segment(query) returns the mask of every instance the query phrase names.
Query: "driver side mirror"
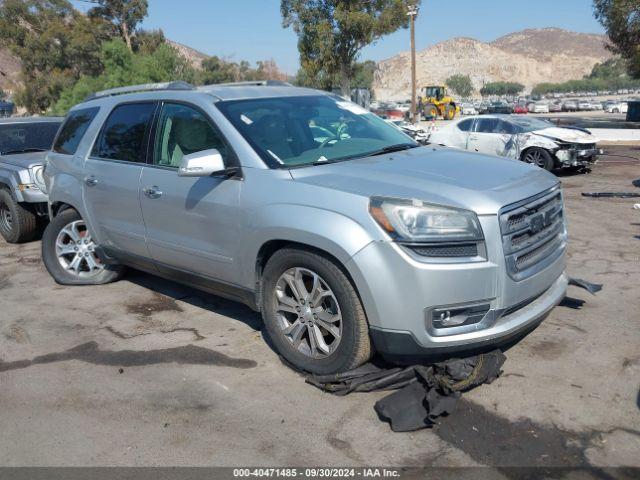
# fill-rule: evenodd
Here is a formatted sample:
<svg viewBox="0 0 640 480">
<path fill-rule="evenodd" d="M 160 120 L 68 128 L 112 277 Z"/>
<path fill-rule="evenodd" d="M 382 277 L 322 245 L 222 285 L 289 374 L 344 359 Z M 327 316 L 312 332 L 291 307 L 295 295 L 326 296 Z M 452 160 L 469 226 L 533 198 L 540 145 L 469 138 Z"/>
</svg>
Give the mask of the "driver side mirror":
<svg viewBox="0 0 640 480">
<path fill-rule="evenodd" d="M 221 153 L 216 149 L 209 149 L 186 155 L 182 158 L 178 172 L 178 176 L 183 177 L 203 177 L 218 173 L 225 171 L 225 166 Z"/>
</svg>

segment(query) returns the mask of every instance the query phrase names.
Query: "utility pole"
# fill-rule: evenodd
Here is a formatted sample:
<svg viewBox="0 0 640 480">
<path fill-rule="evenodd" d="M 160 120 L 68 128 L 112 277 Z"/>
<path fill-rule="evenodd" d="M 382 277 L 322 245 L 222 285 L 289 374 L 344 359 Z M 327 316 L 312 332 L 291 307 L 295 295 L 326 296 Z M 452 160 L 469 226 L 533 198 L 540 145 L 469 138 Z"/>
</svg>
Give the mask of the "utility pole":
<svg viewBox="0 0 640 480">
<path fill-rule="evenodd" d="M 410 117 L 411 123 L 416 123 L 417 117 L 416 92 L 417 88 L 416 81 L 416 62 L 415 39 L 415 19 L 418 13 L 418 4 L 409 6 L 407 14 L 410 18 L 411 56 L 411 108 Z"/>
</svg>

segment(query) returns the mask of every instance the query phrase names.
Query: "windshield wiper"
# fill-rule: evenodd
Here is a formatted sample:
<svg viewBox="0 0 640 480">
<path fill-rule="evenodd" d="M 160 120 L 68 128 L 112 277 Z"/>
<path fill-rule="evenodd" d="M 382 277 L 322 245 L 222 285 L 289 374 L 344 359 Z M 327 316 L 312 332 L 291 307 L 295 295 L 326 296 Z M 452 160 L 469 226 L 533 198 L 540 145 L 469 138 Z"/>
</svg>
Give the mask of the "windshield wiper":
<svg viewBox="0 0 640 480">
<path fill-rule="evenodd" d="M 47 149 L 39 148 L 24 148 L 22 149 L 16 149 L 4 151 L 0 152 L 0 154 L 6 155 L 8 154 L 29 153 L 38 152 L 42 152 L 47 151 Z"/>
<path fill-rule="evenodd" d="M 288 165 L 284 164 L 282 168 L 299 168 L 311 166 L 326 165 L 373 156 L 396 152 L 418 147 L 421 145 L 410 143 L 402 143 L 388 146 L 374 151 L 340 157 L 329 159 L 317 160 L 313 162 L 294 165 Z"/>
<path fill-rule="evenodd" d="M 406 143 L 397 144 L 384 147 L 376 151 L 367 154 L 362 156 L 373 156 L 396 152 L 405 150 L 418 147 L 418 144 Z"/>
</svg>

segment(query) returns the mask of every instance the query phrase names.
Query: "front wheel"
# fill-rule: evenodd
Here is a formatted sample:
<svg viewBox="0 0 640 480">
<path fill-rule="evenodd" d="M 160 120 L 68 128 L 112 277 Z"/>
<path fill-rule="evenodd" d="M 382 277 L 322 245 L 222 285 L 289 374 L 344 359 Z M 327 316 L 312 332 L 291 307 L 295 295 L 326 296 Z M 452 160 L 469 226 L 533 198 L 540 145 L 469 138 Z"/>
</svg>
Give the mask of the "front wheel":
<svg viewBox="0 0 640 480">
<path fill-rule="evenodd" d="M 22 243 L 30 241 L 35 238 L 37 230 L 37 218 L 35 214 L 23 207 L 20 203 L 16 202 L 11 194 L 6 190 L 0 188 L 0 233 L 5 240 L 9 243 Z"/>
<path fill-rule="evenodd" d="M 123 270 L 122 266 L 105 265 L 100 259 L 96 250 L 96 245 L 84 221 L 78 212 L 70 209 L 64 211 L 52 219 L 45 230 L 42 241 L 42 255 L 43 261 L 48 271 L 57 283 L 65 285 L 98 285 L 113 282 L 121 277 Z"/>
<path fill-rule="evenodd" d="M 548 171 L 553 171 L 555 164 L 553 157 L 544 149 L 540 148 L 529 148 L 524 154 L 522 158 L 523 162 L 534 164 Z"/>
<path fill-rule="evenodd" d="M 265 267 L 262 284 L 262 313 L 268 335 L 278 351 L 286 360 L 301 370 L 319 374 L 330 374 L 350 370 L 364 363 L 370 358 L 372 350 L 365 313 L 358 295 L 350 281 L 339 267 L 326 257 L 310 251 L 294 248 L 286 248 L 275 253 Z"/>
</svg>

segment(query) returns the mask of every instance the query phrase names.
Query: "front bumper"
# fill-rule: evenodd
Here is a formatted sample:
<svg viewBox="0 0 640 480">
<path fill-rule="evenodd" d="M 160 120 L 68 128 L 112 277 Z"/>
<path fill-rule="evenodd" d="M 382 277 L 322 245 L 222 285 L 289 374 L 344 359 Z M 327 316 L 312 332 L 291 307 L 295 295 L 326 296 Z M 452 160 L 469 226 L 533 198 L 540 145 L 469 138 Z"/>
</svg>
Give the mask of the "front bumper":
<svg viewBox="0 0 640 480">
<path fill-rule="evenodd" d="M 431 356 L 503 343 L 537 325 L 564 297 L 568 282 L 565 273 L 565 246 L 553 262 L 531 276 L 519 281 L 510 278 L 507 272 L 497 216 L 480 216 L 480 220 L 486 240 L 486 260 L 464 262 L 436 263 L 421 261 L 406 253 L 402 247 L 392 242 L 377 242 L 369 245 L 355 255 L 347 265 L 359 291 L 368 318 L 375 347 L 382 354 L 388 356 Z M 482 313 L 482 321 L 443 328 L 434 326 L 435 311 L 463 309 L 468 306 L 472 309 L 482 305 L 489 310 Z"/>
<path fill-rule="evenodd" d="M 561 149 L 556 152 L 556 157 L 562 166 L 586 166 L 596 164 L 598 155 L 601 154 L 601 150 L 596 148 L 575 148 L 573 149 Z"/>
<path fill-rule="evenodd" d="M 521 338 L 542 322 L 553 308 L 559 304 L 565 296 L 568 280 L 566 275 L 562 274 L 547 291 L 511 314 L 502 314 L 496 311 L 490 311 L 490 315 L 498 318 L 490 327 L 483 330 L 453 336 L 449 338 L 444 338 L 442 344 L 428 346 L 424 346 L 419 343 L 411 332 L 403 332 L 372 327 L 370 331 L 372 340 L 377 351 L 386 357 L 397 360 L 447 356 L 455 353 L 477 351 L 484 351 L 506 345 Z"/>
</svg>

